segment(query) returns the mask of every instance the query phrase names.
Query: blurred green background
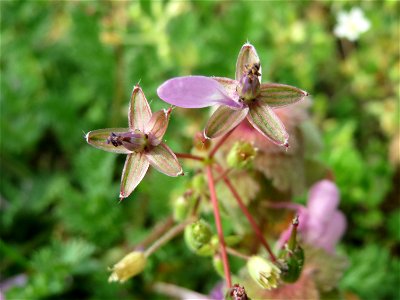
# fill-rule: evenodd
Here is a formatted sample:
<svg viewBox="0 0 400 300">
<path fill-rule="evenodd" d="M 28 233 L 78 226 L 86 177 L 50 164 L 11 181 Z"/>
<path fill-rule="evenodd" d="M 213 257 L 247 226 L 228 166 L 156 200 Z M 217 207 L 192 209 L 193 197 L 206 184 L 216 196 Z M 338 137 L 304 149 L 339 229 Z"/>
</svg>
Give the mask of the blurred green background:
<svg viewBox="0 0 400 300">
<path fill-rule="evenodd" d="M 320 158 L 332 169 L 341 192 L 341 208 L 347 216 L 349 227 L 340 247 L 348 254 L 351 265 L 341 281 L 341 288 L 353 299 L 399 299 L 400 248 L 399 161 L 399 3 L 395 1 L 269 1 L 134 1 L 130 2 L 60 1 L 1 1 L 1 170 L 0 198 L 1 203 L 0 282 L 25 274 L 26 282 L 3 291 L 7 299 L 146 299 L 158 297 L 150 290 L 154 281 L 167 281 L 207 294 L 219 279 L 206 259 L 192 256 L 180 238 L 156 252 L 143 274 L 123 284 L 107 284 L 107 269 L 143 239 L 155 224 L 170 215 L 170 188 L 178 189 L 185 184 L 186 178 L 173 179 L 151 170 L 133 195 L 122 203 L 118 203 L 119 180 L 125 157 L 99 151 L 87 145 L 83 138 L 84 132 L 100 128 L 127 126 L 126 114 L 131 89 L 139 80 L 153 110 L 168 107 L 156 97 L 156 88 L 169 77 L 196 74 L 233 77 L 237 55 L 242 44 L 248 40 L 256 47 L 262 62 L 264 80 L 294 85 L 310 92 L 313 96 L 312 119 L 321 131 L 325 145 Z M 206 120 L 207 110 L 176 110 L 166 135 L 169 145 L 176 151 L 190 151 L 193 126 L 200 130 Z M 371 28 L 354 43 L 334 37 L 333 31 L 339 11 L 347 11 L 359 5 L 371 23 Z"/>
</svg>

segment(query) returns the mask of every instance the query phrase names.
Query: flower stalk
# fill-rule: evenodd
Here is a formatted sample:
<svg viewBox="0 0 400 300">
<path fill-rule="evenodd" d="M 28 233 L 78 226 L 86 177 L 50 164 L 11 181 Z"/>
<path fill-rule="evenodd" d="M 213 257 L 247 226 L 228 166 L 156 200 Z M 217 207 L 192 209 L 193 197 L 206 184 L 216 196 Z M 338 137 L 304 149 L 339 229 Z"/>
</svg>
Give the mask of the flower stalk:
<svg viewBox="0 0 400 300">
<path fill-rule="evenodd" d="M 264 237 L 262 232 L 261 230 L 252 216 L 238 193 L 230 181 L 224 173 L 224 172 L 220 166 L 216 165 L 217 170 L 221 175 L 224 182 L 236 200 L 240 208 L 248 220 L 262 245 L 263 245 L 269 254 L 272 262 L 276 262 L 276 260 L 277 260 L 268 243 Z"/>
<path fill-rule="evenodd" d="M 213 206 L 214 216 L 216 224 L 219 241 L 220 247 L 220 253 L 223 264 L 225 277 L 227 288 L 231 288 L 232 283 L 229 264 L 225 242 L 223 232 L 221 220 L 218 206 L 218 202 L 212 173 L 212 169 L 210 165 L 206 166 L 206 170 L 208 182 L 210 193 L 211 201 Z"/>
</svg>

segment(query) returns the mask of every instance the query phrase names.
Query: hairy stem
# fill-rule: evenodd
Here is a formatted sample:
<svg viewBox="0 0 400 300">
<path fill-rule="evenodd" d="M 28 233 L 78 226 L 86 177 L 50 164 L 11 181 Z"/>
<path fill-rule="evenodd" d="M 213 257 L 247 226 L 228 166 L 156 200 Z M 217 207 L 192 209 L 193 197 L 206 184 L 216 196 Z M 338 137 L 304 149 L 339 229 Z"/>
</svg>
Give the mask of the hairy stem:
<svg viewBox="0 0 400 300">
<path fill-rule="evenodd" d="M 236 127 L 230 131 L 221 138 L 214 147 L 209 154 L 209 158 L 212 158 L 220 147 L 222 146 L 227 139 L 232 133 L 235 129 Z"/>
<path fill-rule="evenodd" d="M 156 292 L 169 297 L 171 298 L 182 299 L 187 299 L 208 300 L 212 300 L 208 296 L 192 291 L 182 287 L 177 286 L 172 284 L 161 282 L 156 282 L 152 287 L 152 289 Z"/>
<path fill-rule="evenodd" d="M 246 255 L 241 253 L 234 249 L 229 247 L 225 248 L 227 249 L 227 253 L 231 254 L 232 255 L 243 259 L 246 260 L 250 259 L 250 257 Z"/>
<path fill-rule="evenodd" d="M 172 217 L 169 217 L 165 220 L 163 220 L 154 226 L 154 228 L 151 232 L 150 235 L 137 245 L 135 248 L 137 250 L 145 248 L 159 238 L 168 230 L 174 225 L 174 221 Z"/>
<path fill-rule="evenodd" d="M 218 205 L 213 177 L 212 172 L 211 166 L 209 164 L 206 168 L 207 175 L 210 194 L 211 199 L 213 207 L 215 220 L 217 229 L 220 247 L 220 251 L 221 257 L 223 264 L 226 283 L 228 290 L 232 285 L 229 263 L 227 255 L 225 242 L 223 233 L 221 220 Z"/>
<path fill-rule="evenodd" d="M 175 155 L 179 158 L 190 159 L 200 161 L 204 161 L 204 158 L 200 156 L 188 154 L 186 153 L 175 153 Z"/>
<path fill-rule="evenodd" d="M 153 243 L 153 245 L 148 248 L 145 252 L 145 256 L 149 256 L 152 254 L 161 247 L 183 231 L 188 224 L 192 223 L 192 222 L 196 219 L 191 217 L 189 218 L 183 222 L 175 226 L 168 231 L 166 233 Z"/>
<path fill-rule="evenodd" d="M 224 173 L 223 169 L 220 166 L 216 165 L 216 167 L 219 173 L 223 176 L 222 178 L 228 188 L 236 200 L 240 208 L 248 220 L 252 227 L 255 233 L 259 239 L 261 243 L 265 248 L 269 254 L 272 261 L 276 263 L 276 258 L 271 249 L 268 243 L 264 237 L 262 232 L 258 226 L 256 222 L 250 213 L 242 200 L 240 196 L 230 181 Z"/>
</svg>

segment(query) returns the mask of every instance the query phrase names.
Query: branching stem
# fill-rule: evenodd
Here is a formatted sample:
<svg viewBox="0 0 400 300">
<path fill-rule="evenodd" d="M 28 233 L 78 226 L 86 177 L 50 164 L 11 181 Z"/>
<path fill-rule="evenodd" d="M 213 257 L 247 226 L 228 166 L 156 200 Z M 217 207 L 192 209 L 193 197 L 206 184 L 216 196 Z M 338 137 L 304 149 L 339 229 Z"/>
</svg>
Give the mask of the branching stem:
<svg viewBox="0 0 400 300">
<path fill-rule="evenodd" d="M 148 248 L 145 252 L 145 256 L 149 256 L 152 254 L 161 247 L 175 237 L 182 232 L 188 224 L 192 223 L 195 219 L 196 218 L 191 217 L 189 218 L 183 222 L 175 226 L 168 231 L 166 233 L 153 243 L 153 245 Z"/>
<path fill-rule="evenodd" d="M 191 160 L 204 161 L 204 158 L 200 156 L 184 153 L 175 153 L 175 154 L 178 158 L 191 159 Z"/>
<path fill-rule="evenodd" d="M 248 210 L 246 206 L 242 200 L 240 196 L 226 175 L 224 175 L 224 170 L 218 165 L 216 165 L 217 170 L 221 175 L 223 180 L 228 188 L 229 189 L 236 200 L 239 206 L 251 225 L 255 233 L 259 239 L 261 243 L 266 249 L 269 254 L 272 261 L 272 262 L 276 262 L 276 258 L 271 249 L 268 243 L 264 237 L 262 232 L 258 226 L 256 222 Z"/>
</svg>

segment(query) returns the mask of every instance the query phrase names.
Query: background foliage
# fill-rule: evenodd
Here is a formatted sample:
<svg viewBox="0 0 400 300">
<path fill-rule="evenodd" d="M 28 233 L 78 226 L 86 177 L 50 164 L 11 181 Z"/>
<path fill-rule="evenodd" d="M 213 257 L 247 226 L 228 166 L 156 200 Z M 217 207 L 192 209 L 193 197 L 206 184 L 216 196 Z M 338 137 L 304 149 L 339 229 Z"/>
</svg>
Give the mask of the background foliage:
<svg viewBox="0 0 400 300">
<path fill-rule="evenodd" d="M 87 2 L 1 1 L 1 183 L 0 187 L 1 207 L 0 274 L 4 289 L 8 278 L 24 273 L 23 286 L 15 286 L 4 292 L 8 299 L 69 299 L 155 298 L 150 285 L 156 281 L 166 281 L 207 293 L 219 279 L 206 259 L 192 256 L 180 238 L 163 248 L 152 258 L 144 274 L 122 285 L 107 283 L 107 266 L 112 265 L 148 234 L 155 224 L 169 216 L 171 187 L 178 190 L 187 182 L 185 178 L 171 179 L 152 170 L 130 198 L 118 205 L 119 182 L 124 158 L 90 148 L 83 139 L 83 132 L 99 128 L 126 126 L 126 110 L 131 89 L 139 80 L 154 110 L 167 107 L 156 95 L 156 88 L 169 77 L 196 74 L 233 77 L 237 52 L 247 39 L 254 44 L 262 60 L 264 80 L 294 85 L 310 92 L 313 97 L 312 118 L 321 131 L 325 143 L 320 159 L 332 169 L 342 196 L 341 208 L 347 215 L 349 227 L 340 248 L 349 255 L 351 264 L 340 284 L 346 294 L 364 299 L 394 299 L 398 297 L 400 233 L 399 180 L 399 100 L 399 6 L 397 1 L 360 2 L 356 1 L 253 2 L 249 1 L 182 1 Z M 203 126 L 208 110 L 175 110 L 166 138 L 175 151 L 189 151 L 192 134 Z M 332 33 L 338 11 L 360 5 L 371 23 L 371 29 L 354 44 L 336 38 Z"/>
</svg>

